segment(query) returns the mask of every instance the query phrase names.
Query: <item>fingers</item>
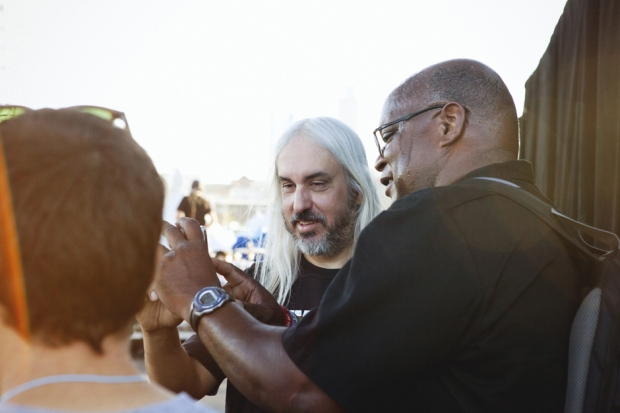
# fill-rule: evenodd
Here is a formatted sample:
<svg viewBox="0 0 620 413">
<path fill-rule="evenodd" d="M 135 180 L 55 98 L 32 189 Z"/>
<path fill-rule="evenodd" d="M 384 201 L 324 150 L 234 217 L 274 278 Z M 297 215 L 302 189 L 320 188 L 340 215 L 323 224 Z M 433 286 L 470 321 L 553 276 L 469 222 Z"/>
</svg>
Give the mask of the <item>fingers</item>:
<svg viewBox="0 0 620 413">
<path fill-rule="evenodd" d="M 176 221 L 176 225 L 173 225 L 163 220 L 162 234 L 165 238 L 159 241 L 161 246 L 175 249 L 178 243 L 185 240 L 189 240 L 190 241 L 198 239 L 207 243 L 206 229 L 195 220 L 187 217 L 183 217 Z"/>
<path fill-rule="evenodd" d="M 220 288 L 223 288 L 227 293 L 236 298 L 234 292 L 233 287 L 228 284 L 228 283 L 224 285 Z"/>
<path fill-rule="evenodd" d="M 169 246 L 173 249 L 175 248 L 178 242 L 188 239 L 184 235 L 179 228 L 165 221 L 163 221 L 162 231 L 162 235 L 166 238 Z"/>
<path fill-rule="evenodd" d="M 166 249 L 168 252 L 170 247 L 167 240 L 164 236 L 160 234 L 159 245 L 160 246 Z"/>
<path fill-rule="evenodd" d="M 212 258 L 212 261 L 215 269 L 217 273 L 221 275 L 226 277 L 232 272 L 235 267 L 231 264 L 225 261 L 220 260 L 216 258 Z"/>
<path fill-rule="evenodd" d="M 223 276 L 227 279 L 228 283 L 235 285 L 250 278 L 247 274 L 240 269 L 229 263 L 215 258 L 211 258 L 217 273 Z"/>
<path fill-rule="evenodd" d="M 203 240 L 207 243 L 206 236 L 206 230 L 195 220 L 187 217 L 183 217 L 176 221 L 176 226 L 180 228 L 183 233 L 184 233 L 187 240 L 193 240 L 198 239 Z"/>
<path fill-rule="evenodd" d="M 157 259 L 161 260 L 161 258 L 169 252 L 170 252 L 170 249 L 165 246 L 161 244 L 159 244 L 158 249 L 159 254 L 159 258 Z"/>
</svg>

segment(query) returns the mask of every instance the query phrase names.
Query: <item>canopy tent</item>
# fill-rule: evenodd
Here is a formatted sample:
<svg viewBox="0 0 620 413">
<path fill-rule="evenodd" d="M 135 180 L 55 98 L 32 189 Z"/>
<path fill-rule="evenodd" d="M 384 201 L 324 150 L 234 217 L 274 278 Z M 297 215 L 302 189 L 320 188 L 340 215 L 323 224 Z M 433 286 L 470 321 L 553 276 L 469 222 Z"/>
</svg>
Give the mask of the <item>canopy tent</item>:
<svg viewBox="0 0 620 413">
<path fill-rule="evenodd" d="M 620 234 L 620 0 L 568 0 L 548 47 L 541 59 L 538 67 L 526 83 L 526 94 L 523 115 L 521 119 L 521 157 L 533 163 L 539 187 L 566 214 L 581 221 Z"/>
</svg>

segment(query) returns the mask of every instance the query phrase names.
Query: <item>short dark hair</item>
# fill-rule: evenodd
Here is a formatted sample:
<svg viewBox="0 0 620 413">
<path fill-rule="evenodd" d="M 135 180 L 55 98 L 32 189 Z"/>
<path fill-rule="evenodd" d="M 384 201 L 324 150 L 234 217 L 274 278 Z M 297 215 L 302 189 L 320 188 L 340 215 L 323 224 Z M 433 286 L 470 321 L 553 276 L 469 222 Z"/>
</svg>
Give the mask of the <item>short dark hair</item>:
<svg viewBox="0 0 620 413">
<path fill-rule="evenodd" d="M 31 335 L 52 347 L 77 341 L 85 342 L 100 353 L 103 338 L 126 328 L 143 303 L 147 289 L 152 280 L 156 258 L 156 249 L 161 228 L 164 193 L 163 184 L 149 156 L 132 138 L 130 134 L 95 116 L 68 109 L 59 110 L 44 109 L 29 112 L 0 124 L 0 135 L 5 153 L 21 253 Z M 11 298 L 0 293 L 0 302 L 8 311 L 8 323 L 15 326 L 16 314 L 11 314 Z"/>
<path fill-rule="evenodd" d="M 463 59 L 448 65 L 437 67 L 432 73 L 427 84 L 426 95 L 430 103 L 455 101 L 469 109 L 474 116 L 478 114 L 484 118 L 490 119 L 501 113 L 512 113 L 516 118 L 516 109 L 511 95 L 507 87 L 499 75 L 491 69 L 478 62 Z"/>
</svg>

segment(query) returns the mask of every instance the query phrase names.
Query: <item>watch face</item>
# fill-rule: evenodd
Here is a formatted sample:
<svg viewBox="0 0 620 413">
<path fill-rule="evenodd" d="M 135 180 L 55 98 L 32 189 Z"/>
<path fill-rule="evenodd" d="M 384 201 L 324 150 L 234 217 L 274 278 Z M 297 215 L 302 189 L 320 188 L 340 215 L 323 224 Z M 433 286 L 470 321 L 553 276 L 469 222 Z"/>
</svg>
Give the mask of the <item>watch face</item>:
<svg viewBox="0 0 620 413">
<path fill-rule="evenodd" d="M 208 306 L 215 304 L 218 300 L 219 298 L 215 293 L 215 292 L 208 290 L 209 291 L 205 291 L 199 298 L 199 302 L 203 305 Z"/>
</svg>

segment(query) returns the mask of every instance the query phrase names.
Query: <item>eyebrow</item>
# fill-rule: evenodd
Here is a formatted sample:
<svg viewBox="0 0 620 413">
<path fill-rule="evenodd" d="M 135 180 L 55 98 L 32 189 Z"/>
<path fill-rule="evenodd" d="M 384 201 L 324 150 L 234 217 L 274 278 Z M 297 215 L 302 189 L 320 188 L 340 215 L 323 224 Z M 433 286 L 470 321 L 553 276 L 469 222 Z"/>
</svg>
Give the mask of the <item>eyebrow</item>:
<svg viewBox="0 0 620 413">
<path fill-rule="evenodd" d="M 316 172 L 311 174 L 304 177 L 304 181 L 312 180 L 313 179 L 319 178 L 332 179 L 331 175 L 326 172 L 322 171 L 318 171 Z M 279 181 L 291 181 L 291 179 L 283 176 L 278 176 Z"/>
</svg>

